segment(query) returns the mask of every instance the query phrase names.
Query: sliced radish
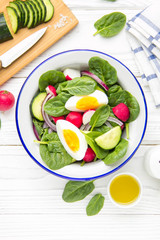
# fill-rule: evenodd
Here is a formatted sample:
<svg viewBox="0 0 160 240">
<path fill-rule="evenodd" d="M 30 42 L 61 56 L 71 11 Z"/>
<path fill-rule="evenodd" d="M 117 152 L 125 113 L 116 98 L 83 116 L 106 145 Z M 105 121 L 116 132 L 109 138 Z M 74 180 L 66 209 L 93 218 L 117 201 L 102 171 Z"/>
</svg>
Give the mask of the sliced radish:
<svg viewBox="0 0 160 240">
<path fill-rule="evenodd" d="M 97 83 L 101 85 L 101 87 L 103 87 L 107 92 L 109 89 L 109 88 L 99 77 L 92 73 L 88 71 L 82 71 L 81 73 L 82 77 L 84 75 L 86 75 L 94 79 Z"/>
<path fill-rule="evenodd" d="M 83 114 L 82 121 L 84 125 L 85 125 L 90 122 L 90 120 L 93 115 L 95 111 L 96 110 L 89 110 L 87 111 Z"/>
<path fill-rule="evenodd" d="M 57 96 L 56 90 L 52 85 L 48 85 L 46 89 L 47 94 L 51 94 L 52 95 Z"/>
<path fill-rule="evenodd" d="M 72 80 L 74 78 L 82 76 L 81 75 L 80 71 L 75 69 L 70 69 L 68 68 L 63 71 L 63 72 L 66 78 L 66 80 Z"/>
<path fill-rule="evenodd" d="M 93 152 L 92 148 L 87 148 L 87 150 L 83 159 L 83 161 L 87 162 L 91 162 L 95 159 L 96 155 L 94 151 Z"/>
<path fill-rule="evenodd" d="M 59 120 L 61 120 L 59 119 L 65 120 L 65 116 L 55 117 L 51 116 L 51 117 L 54 121 L 55 123 Z"/>
<path fill-rule="evenodd" d="M 121 120 L 121 121 L 125 122 L 129 119 L 130 113 L 129 108 L 123 103 L 121 103 L 116 106 L 112 108 L 112 110 L 115 116 Z"/>
<path fill-rule="evenodd" d="M 79 112 L 71 112 L 67 115 L 66 120 L 68 121 L 75 125 L 76 127 L 80 128 L 82 124 L 82 114 Z"/>
</svg>

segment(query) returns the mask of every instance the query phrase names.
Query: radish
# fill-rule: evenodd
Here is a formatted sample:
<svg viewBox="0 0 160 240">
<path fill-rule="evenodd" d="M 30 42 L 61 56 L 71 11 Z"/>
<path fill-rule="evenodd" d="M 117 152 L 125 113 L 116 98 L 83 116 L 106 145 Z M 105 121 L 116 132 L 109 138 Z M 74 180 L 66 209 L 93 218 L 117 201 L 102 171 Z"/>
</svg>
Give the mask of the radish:
<svg viewBox="0 0 160 240">
<path fill-rule="evenodd" d="M 51 118 L 54 120 L 55 124 L 58 120 L 62 119 L 60 120 L 65 120 L 65 117 L 64 116 L 56 117 L 51 116 Z"/>
<path fill-rule="evenodd" d="M 88 110 L 83 114 L 82 121 L 84 125 L 85 125 L 90 122 L 91 117 L 92 117 L 95 111 L 96 110 Z"/>
<path fill-rule="evenodd" d="M 0 111 L 6 111 L 12 108 L 15 102 L 15 100 L 14 95 L 10 92 L 5 90 L 1 90 L 3 91 L 0 91 Z"/>
<path fill-rule="evenodd" d="M 87 162 L 91 162 L 95 159 L 96 155 L 94 151 L 93 152 L 92 148 L 87 148 L 87 150 L 83 159 L 83 161 Z"/>
<path fill-rule="evenodd" d="M 82 124 L 82 114 L 79 112 L 71 112 L 67 115 L 66 120 L 68 121 L 75 125 L 76 127 L 80 128 Z"/>
<path fill-rule="evenodd" d="M 125 122 L 129 119 L 130 113 L 129 108 L 123 103 L 121 103 L 116 106 L 112 108 L 112 110 L 115 116 L 121 120 L 121 121 Z"/>
<path fill-rule="evenodd" d="M 68 68 L 63 71 L 63 72 L 66 78 L 66 80 L 72 80 L 74 78 L 82 76 L 81 75 L 80 71 L 75 69 L 70 69 Z"/>
<path fill-rule="evenodd" d="M 56 90 L 52 85 L 48 85 L 46 89 L 47 94 L 50 94 L 56 96 L 57 95 Z"/>
</svg>

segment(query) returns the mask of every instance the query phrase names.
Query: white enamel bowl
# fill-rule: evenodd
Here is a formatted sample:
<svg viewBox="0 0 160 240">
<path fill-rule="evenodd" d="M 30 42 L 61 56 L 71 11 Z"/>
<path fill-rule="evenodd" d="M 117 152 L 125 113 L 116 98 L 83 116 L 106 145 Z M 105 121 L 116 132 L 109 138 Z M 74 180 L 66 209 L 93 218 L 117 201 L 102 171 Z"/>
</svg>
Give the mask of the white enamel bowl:
<svg viewBox="0 0 160 240">
<path fill-rule="evenodd" d="M 96 179 L 105 176 L 114 172 L 126 164 L 133 156 L 137 150 L 140 145 L 144 135 L 146 129 L 147 121 L 147 108 L 145 99 L 143 91 L 136 78 L 126 66 L 116 59 L 102 52 L 92 50 L 84 49 L 78 49 L 74 50 L 71 50 L 59 53 L 47 59 L 40 64 L 33 70 L 24 83 L 19 94 L 16 107 L 16 124 L 18 133 L 23 146 L 31 158 L 40 166 L 45 170 L 53 174 L 67 179 L 78 180 L 85 180 Z M 65 167 L 61 169 L 55 171 L 48 168 L 44 162 L 43 162 L 39 153 L 39 148 L 38 144 L 34 144 L 35 136 L 33 132 L 30 111 L 30 104 L 31 100 L 36 92 L 38 88 L 38 84 L 39 78 L 43 73 L 49 70 L 63 70 L 68 67 L 70 67 L 83 70 L 87 68 L 89 59 L 94 56 L 98 56 L 102 58 L 107 60 L 110 64 L 116 68 L 118 76 L 118 80 L 121 86 L 135 96 L 139 103 L 140 107 L 140 113 L 138 117 L 135 121 L 130 124 L 129 128 L 130 136 L 129 143 L 129 147 L 127 153 L 124 158 L 119 161 L 115 164 L 111 166 L 106 166 L 103 161 L 98 161 L 86 164 L 82 167 L 78 164 L 72 164 Z"/>
</svg>

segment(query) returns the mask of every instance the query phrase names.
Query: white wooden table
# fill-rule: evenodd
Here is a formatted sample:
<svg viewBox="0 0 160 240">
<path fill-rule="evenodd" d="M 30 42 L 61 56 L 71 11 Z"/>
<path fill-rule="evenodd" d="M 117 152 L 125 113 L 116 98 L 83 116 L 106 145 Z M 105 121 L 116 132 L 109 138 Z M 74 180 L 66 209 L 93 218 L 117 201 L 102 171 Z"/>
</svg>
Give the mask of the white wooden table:
<svg viewBox="0 0 160 240">
<path fill-rule="evenodd" d="M 114 240 L 121 239 L 125 240 L 136 239 L 155 240 L 160 239 L 160 181 L 154 179 L 147 174 L 144 168 L 144 156 L 147 150 L 160 143 L 160 109 L 155 108 L 150 91 L 148 87 L 143 87 L 148 106 L 148 124 L 146 134 L 140 147 L 134 156 L 119 172 L 129 171 L 134 173 L 141 179 L 143 186 L 143 194 L 141 202 L 135 207 L 131 209 L 120 209 L 116 207 L 109 201 L 106 190 L 108 182 L 111 176 L 100 179 L 95 182 L 96 188 L 91 196 L 100 191 L 105 197 L 105 202 L 104 207 L 98 215 L 93 217 L 87 217 L 85 213 L 85 209 L 90 197 L 90 195 L 82 201 L 71 204 L 65 203 L 62 199 L 62 192 L 67 181 L 47 173 L 32 161 L 23 148 L 20 141 L 16 130 L 15 119 L 15 107 L 10 111 L 1 114 L 2 126 L 0 133 L 0 240 L 78 240 L 82 239 L 87 240 Z M 106 14 L 115 11 L 120 11 L 126 14 L 128 19 L 155 0 L 117 0 L 117 2 L 110 2 L 103 0 L 65 0 L 66 3 L 77 17 L 79 21 L 79 25 L 39 57 L 2 86 L 1 88 L 10 91 L 17 97 L 21 87 L 24 81 L 33 68 L 43 60 L 54 54 L 65 50 L 77 48 L 88 48 L 103 51 L 114 56 L 124 63 L 136 76 L 141 81 L 139 72 L 136 65 L 131 51 L 126 38 L 125 30 L 121 32 L 118 36 L 111 39 L 104 39 L 99 36 L 93 37 L 94 29 L 93 24 L 97 19 Z"/>
</svg>

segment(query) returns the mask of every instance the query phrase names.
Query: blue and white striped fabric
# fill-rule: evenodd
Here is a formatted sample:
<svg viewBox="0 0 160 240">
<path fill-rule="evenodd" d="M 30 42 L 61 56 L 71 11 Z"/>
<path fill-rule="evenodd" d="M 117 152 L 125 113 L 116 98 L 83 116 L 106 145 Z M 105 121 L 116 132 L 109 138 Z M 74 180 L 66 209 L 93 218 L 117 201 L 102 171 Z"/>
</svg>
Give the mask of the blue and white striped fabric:
<svg viewBox="0 0 160 240">
<path fill-rule="evenodd" d="M 143 85 L 149 85 L 150 89 L 155 102 L 156 107 L 160 107 L 160 15 L 159 11 L 160 7 L 160 1 L 151 5 L 139 13 L 135 16 L 127 23 L 128 39 L 135 57 L 136 62 L 140 71 Z"/>
</svg>

